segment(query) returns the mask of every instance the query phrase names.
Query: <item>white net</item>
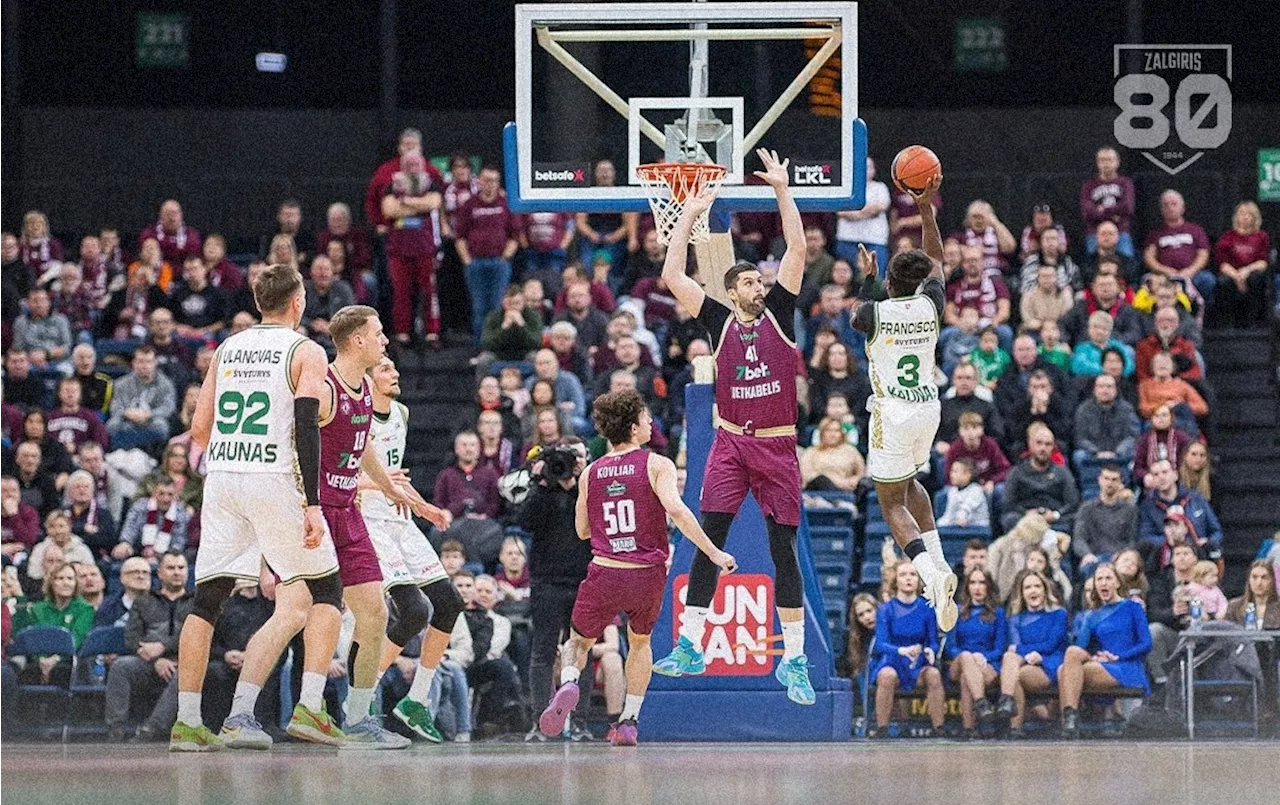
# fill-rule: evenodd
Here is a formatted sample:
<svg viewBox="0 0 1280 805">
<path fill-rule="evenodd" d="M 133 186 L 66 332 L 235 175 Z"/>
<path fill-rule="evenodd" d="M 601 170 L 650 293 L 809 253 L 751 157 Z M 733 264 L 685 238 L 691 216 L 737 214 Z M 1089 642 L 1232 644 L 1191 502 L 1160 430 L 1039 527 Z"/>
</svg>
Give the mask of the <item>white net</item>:
<svg viewBox="0 0 1280 805">
<path fill-rule="evenodd" d="M 654 163 L 637 166 L 637 174 L 647 192 L 659 240 L 664 245 L 669 243 L 671 233 L 683 212 L 685 200 L 707 188 L 717 187 L 723 180 L 727 172 L 725 167 L 715 164 L 689 163 Z M 694 222 L 690 237 L 690 243 L 701 243 L 710 239 L 709 209 L 700 214 Z"/>
</svg>

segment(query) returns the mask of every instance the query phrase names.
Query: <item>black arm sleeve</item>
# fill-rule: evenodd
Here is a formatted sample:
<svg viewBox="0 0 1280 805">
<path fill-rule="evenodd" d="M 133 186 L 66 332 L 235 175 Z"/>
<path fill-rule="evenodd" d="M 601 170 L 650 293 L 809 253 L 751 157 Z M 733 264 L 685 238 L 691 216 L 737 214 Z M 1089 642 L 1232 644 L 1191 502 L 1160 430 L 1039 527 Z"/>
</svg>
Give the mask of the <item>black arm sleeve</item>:
<svg viewBox="0 0 1280 805">
<path fill-rule="evenodd" d="M 312 506 L 319 505 L 320 452 L 319 413 L 319 399 L 307 397 L 301 397 L 294 400 L 294 439 L 307 505 Z"/>
<path fill-rule="evenodd" d="M 765 296 L 764 305 L 774 316 L 786 337 L 795 342 L 795 310 L 798 297 L 780 284 L 776 283 Z"/>
<path fill-rule="evenodd" d="M 707 295 L 703 301 L 701 308 L 696 318 L 706 329 L 709 335 L 710 343 L 713 353 L 718 347 L 726 322 L 732 314 L 729 308 Z"/>
<path fill-rule="evenodd" d="M 932 301 L 937 311 L 938 318 L 941 322 L 944 310 L 946 298 L 945 286 L 942 280 L 935 277 L 928 277 L 921 286 L 921 293 Z"/>
<path fill-rule="evenodd" d="M 861 304 L 855 311 L 851 318 L 850 322 L 853 329 L 868 335 L 874 331 L 875 325 L 875 302 L 868 299 Z"/>
</svg>

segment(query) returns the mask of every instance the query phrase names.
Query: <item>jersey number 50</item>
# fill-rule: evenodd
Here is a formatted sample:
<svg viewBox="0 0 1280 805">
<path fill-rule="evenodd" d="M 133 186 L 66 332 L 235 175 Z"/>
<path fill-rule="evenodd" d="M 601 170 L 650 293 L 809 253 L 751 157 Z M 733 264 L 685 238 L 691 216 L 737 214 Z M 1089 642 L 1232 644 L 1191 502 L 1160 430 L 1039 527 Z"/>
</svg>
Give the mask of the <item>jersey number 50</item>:
<svg viewBox="0 0 1280 805">
<path fill-rule="evenodd" d="M 617 501 L 607 501 L 603 504 L 602 511 L 606 523 L 605 534 L 611 536 L 621 533 L 633 533 L 636 529 L 636 523 L 634 501 L 627 499 Z"/>
</svg>

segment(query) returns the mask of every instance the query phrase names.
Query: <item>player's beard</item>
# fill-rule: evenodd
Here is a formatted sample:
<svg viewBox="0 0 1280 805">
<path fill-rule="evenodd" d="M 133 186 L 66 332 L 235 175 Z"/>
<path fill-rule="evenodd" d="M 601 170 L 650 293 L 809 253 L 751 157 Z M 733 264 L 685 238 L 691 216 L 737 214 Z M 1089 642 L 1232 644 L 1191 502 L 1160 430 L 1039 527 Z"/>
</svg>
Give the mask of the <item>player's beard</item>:
<svg viewBox="0 0 1280 805">
<path fill-rule="evenodd" d="M 738 309 L 742 317 L 747 320 L 753 320 L 759 317 L 762 313 L 764 309 L 764 297 L 760 296 L 758 299 L 740 300 L 737 304 Z"/>
</svg>

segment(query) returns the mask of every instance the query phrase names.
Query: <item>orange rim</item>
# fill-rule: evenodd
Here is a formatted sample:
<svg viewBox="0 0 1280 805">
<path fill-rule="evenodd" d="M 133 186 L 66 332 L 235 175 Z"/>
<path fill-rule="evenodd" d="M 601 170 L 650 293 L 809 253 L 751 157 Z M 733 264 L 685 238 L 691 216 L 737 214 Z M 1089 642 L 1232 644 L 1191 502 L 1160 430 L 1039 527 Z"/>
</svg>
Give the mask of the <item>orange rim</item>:
<svg viewBox="0 0 1280 805">
<path fill-rule="evenodd" d="M 727 169 L 722 165 L 703 163 L 650 163 L 636 167 L 637 174 L 643 179 L 651 183 L 664 182 L 671 190 L 672 200 L 681 204 L 689 194 L 699 192 L 707 182 L 721 180 L 727 173 Z"/>
</svg>

